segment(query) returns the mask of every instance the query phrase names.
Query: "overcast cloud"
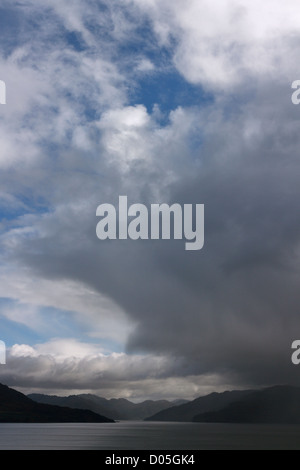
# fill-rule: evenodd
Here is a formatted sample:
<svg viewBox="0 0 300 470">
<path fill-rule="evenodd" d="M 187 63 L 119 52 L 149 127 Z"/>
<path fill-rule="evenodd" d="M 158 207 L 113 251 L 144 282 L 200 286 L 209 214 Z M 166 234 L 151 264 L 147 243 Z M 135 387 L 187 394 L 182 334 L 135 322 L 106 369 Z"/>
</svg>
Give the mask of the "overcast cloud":
<svg viewBox="0 0 300 470">
<path fill-rule="evenodd" d="M 0 257 L 0 335 L 9 348 L 7 366 L 0 366 L 0 381 L 24 391 L 63 393 L 90 391 L 107 397 L 158 398 L 191 398 L 213 390 L 299 382 L 299 372 L 291 362 L 291 343 L 299 337 L 300 273 L 299 175 L 300 109 L 291 103 L 291 83 L 299 77 L 298 63 L 300 8 L 298 1 L 203 1 L 196 0 L 56 1 L 36 0 L 24 2 L 4 2 L 0 10 L 0 79 L 7 83 L 7 104 L 0 107 Z M 184 251 L 184 241 L 100 241 L 96 236 L 96 207 L 102 203 L 117 204 L 119 195 L 127 195 L 130 203 L 158 203 L 205 204 L 205 245 L 201 251 Z"/>
</svg>

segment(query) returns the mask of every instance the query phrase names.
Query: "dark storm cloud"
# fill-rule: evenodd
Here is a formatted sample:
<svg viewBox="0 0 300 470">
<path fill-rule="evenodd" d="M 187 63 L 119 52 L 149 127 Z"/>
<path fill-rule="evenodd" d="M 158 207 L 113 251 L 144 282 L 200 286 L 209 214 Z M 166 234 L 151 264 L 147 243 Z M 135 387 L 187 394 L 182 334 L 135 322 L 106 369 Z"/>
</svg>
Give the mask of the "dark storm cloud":
<svg viewBox="0 0 300 470">
<path fill-rule="evenodd" d="M 291 365 L 291 343 L 297 333 L 300 295 L 298 287 L 299 271 L 298 257 L 300 228 L 297 212 L 300 191 L 298 182 L 299 166 L 297 151 L 299 144 L 296 110 L 287 102 L 279 102 L 281 112 L 276 115 L 268 105 L 268 93 L 264 104 L 262 87 L 260 100 L 244 106 L 226 117 L 223 105 L 199 111 L 201 129 L 204 136 L 201 148 L 193 149 L 185 160 L 186 170 L 177 175 L 180 164 L 174 155 L 175 183 L 169 184 L 166 190 L 167 200 L 153 200 L 155 184 L 152 167 L 142 165 L 131 174 L 119 175 L 117 192 L 111 185 L 110 174 L 106 174 L 104 187 L 110 188 L 104 196 L 95 194 L 87 206 L 66 211 L 60 220 L 55 214 L 46 223 L 56 228 L 51 236 L 50 227 L 45 237 L 23 242 L 16 256 L 43 276 L 57 278 L 72 278 L 83 282 L 114 299 L 138 325 L 126 344 L 129 352 L 163 353 L 184 359 L 184 365 L 178 374 L 230 373 L 243 383 L 261 383 L 297 381 L 295 370 Z M 130 202 L 152 203 L 157 202 L 205 203 L 205 247 L 199 252 L 185 252 L 183 242 L 154 241 L 99 241 L 95 235 L 96 218 L 89 212 L 96 208 L 98 203 L 115 201 L 128 185 L 128 178 L 133 188 L 129 194 Z M 164 163 L 159 163 L 165 175 L 172 163 L 172 154 L 165 147 Z M 277 95 L 284 94 L 284 89 L 278 86 Z"/>
<path fill-rule="evenodd" d="M 154 376 L 163 379 L 206 374 L 231 377 L 234 383 L 257 385 L 282 382 L 298 382 L 297 371 L 291 364 L 291 342 L 298 337 L 299 279 L 299 138 L 300 110 L 292 105 L 290 84 L 295 78 L 298 44 L 294 16 L 282 23 L 280 2 L 272 2 L 274 15 L 257 15 L 257 3 L 240 9 L 233 0 L 220 7 L 216 20 L 208 3 L 191 1 L 184 15 L 179 2 L 164 1 L 165 8 L 160 16 L 158 2 L 144 0 L 137 9 L 132 2 L 125 2 L 130 14 L 111 7 L 100 20 L 99 29 L 91 27 L 91 18 L 81 1 L 74 2 L 74 9 L 55 1 L 45 34 L 38 33 L 42 43 L 30 41 L 7 62 L 3 59 L 5 73 L 23 77 L 22 91 L 33 81 L 38 98 L 21 92 L 14 109 L 4 122 L 1 161 L 4 187 L 33 209 L 3 227 L 3 261 L 12 267 L 26 266 L 35 278 L 58 281 L 73 280 L 110 298 L 125 311 L 135 328 L 127 340 L 127 353 L 145 352 L 168 358 L 168 366 Z M 117 204 L 119 195 L 127 195 L 130 203 L 205 203 L 205 244 L 203 250 L 186 252 L 182 241 L 99 241 L 96 236 L 96 207 L 103 203 Z M 163 49 L 168 51 L 166 68 L 176 67 L 186 80 L 211 92 L 214 100 L 190 107 L 185 104 L 163 115 L 156 105 L 150 114 L 142 104 L 128 106 L 129 85 L 136 87 L 134 77 L 153 68 L 159 76 L 158 60 L 151 60 L 149 45 L 138 48 L 139 28 L 145 20 L 154 45 L 153 56 Z M 68 368 L 66 375 L 53 359 L 63 386 L 80 387 L 80 367 Z M 29 377 L 20 376 L 24 386 L 37 379 L 35 369 L 40 370 L 43 361 L 50 362 L 41 355 L 40 359 L 27 359 L 23 363 Z M 66 44 L 64 35 L 51 44 L 51 52 L 45 59 L 43 51 L 48 50 L 45 37 L 52 37 L 58 25 L 73 34 Z M 105 386 L 121 387 L 120 382 L 107 372 Z M 59 386 L 49 377 L 51 368 L 47 365 L 44 386 Z M 74 34 L 85 44 L 79 49 L 74 46 Z M 146 378 L 142 374 L 128 378 L 134 382 Z M 89 362 L 91 374 L 97 367 L 96 362 Z M 17 359 L 12 370 L 18 370 Z"/>
</svg>

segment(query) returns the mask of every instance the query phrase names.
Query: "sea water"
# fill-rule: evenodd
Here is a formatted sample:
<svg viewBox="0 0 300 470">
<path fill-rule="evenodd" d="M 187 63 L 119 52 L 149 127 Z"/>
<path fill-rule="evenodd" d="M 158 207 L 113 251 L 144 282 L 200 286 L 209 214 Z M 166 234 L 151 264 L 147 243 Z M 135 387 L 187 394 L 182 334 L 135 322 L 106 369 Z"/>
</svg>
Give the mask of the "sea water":
<svg viewBox="0 0 300 470">
<path fill-rule="evenodd" d="M 117 423 L 65 424 L 0 424 L 0 450 L 73 450 L 152 450 L 188 450 L 251 449 L 300 449 L 300 426 L 282 425 L 267 425 L 186 423 L 159 422 L 125 421 Z"/>
</svg>

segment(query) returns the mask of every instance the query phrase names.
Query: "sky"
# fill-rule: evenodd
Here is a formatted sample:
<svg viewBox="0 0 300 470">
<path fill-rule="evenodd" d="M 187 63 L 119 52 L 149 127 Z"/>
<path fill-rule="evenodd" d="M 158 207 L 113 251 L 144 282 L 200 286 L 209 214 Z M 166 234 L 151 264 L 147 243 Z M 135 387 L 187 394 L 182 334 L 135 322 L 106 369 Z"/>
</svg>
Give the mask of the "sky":
<svg viewBox="0 0 300 470">
<path fill-rule="evenodd" d="M 300 384 L 300 370 L 291 361 L 291 343 L 300 338 L 300 261 L 299 180 L 300 108 L 292 103 L 292 82 L 300 78 L 299 62 L 300 38 L 300 6 L 298 0 L 209 0 L 2 0 L 0 10 L 0 79 L 6 83 L 6 105 L 0 104 L 0 339 L 7 344 L 7 363 L 0 366 L 0 382 L 27 393 L 36 392 L 61 395 L 90 392 L 107 398 L 122 397 L 134 400 L 192 398 L 215 391 L 263 387 L 280 383 Z M 130 204 L 205 204 L 205 242 L 202 250 L 186 251 L 182 240 L 99 240 L 96 235 L 96 207 L 107 202 L 117 206 L 119 195 L 126 195 Z"/>
</svg>

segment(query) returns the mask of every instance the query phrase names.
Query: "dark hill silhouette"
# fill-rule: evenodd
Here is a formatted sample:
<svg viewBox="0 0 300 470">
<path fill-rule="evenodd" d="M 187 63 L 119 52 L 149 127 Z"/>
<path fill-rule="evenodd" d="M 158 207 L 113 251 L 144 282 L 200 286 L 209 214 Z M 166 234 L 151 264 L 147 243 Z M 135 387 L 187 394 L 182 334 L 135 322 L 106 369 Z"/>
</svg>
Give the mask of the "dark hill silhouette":
<svg viewBox="0 0 300 470">
<path fill-rule="evenodd" d="M 300 424 L 300 387 L 284 386 L 275 386 L 269 388 L 254 392 L 240 399 L 217 411 L 206 412 L 199 414 L 194 417 L 194 422 L 243 423 L 295 424 Z"/>
<path fill-rule="evenodd" d="M 218 410 L 235 401 L 242 397 L 247 395 L 253 391 L 247 390 L 245 391 L 228 391 L 221 393 L 213 393 L 196 399 L 188 403 L 166 409 L 146 419 L 150 421 L 176 421 L 189 422 L 193 421 L 195 415 L 209 411 Z"/>
<path fill-rule="evenodd" d="M 38 404 L 23 394 L 0 383 L 0 423 L 57 423 L 76 422 L 80 423 L 84 422 L 103 423 L 111 423 L 115 421 L 95 413 L 89 410 L 85 410 L 73 409 L 65 407 L 61 407 L 50 405 Z"/>
<path fill-rule="evenodd" d="M 166 400 L 159 400 L 155 401 L 149 400 L 137 404 L 125 399 L 112 399 L 108 400 L 104 398 L 91 394 L 86 394 L 74 395 L 63 397 L 39 394 L 31 394 L 27 396 L 36 402 L 41 403 L 62 406 L 66 406 L 73 408 L 87 409 L 97 413 L 105 415 L 117 420 L 142 420 L 164 409 L 172 407 L 174 403 Z M 178 400 L 176 403 L 184 402 L 184 400 Z"/>
</svg>

